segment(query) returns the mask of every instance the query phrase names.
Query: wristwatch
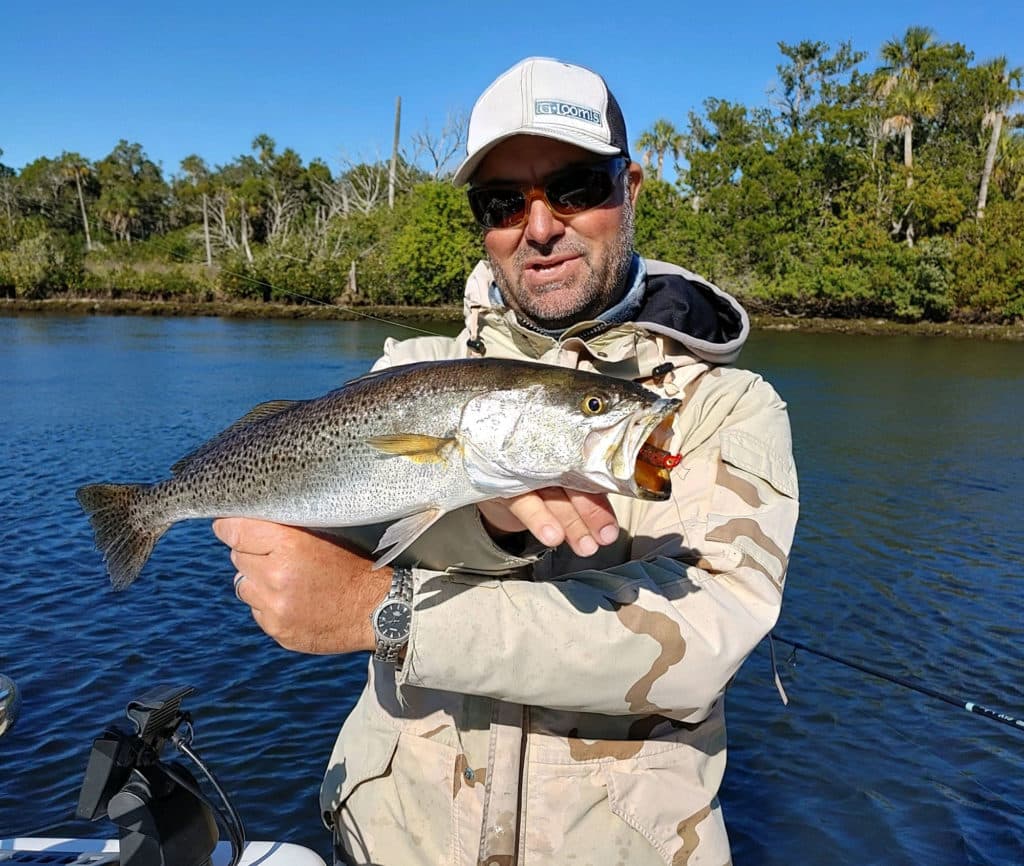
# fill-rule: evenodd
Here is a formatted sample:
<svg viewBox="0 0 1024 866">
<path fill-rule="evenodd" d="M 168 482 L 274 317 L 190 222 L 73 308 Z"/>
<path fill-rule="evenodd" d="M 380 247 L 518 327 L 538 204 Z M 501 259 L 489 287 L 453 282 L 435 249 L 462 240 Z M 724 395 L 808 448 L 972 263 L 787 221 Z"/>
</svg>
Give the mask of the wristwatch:
<svg viewBox="0 0 1024 866">
<path fill-rule="evenodd" d="M 391 589 L 382 602 L 375 608 L 370 617 L 376 641 L 375 659 L 393 664 L 397 663 L 401 651 L 408 642 L 411 629 L 413 584 L 411 568 L 394 567 Z"/>
</svg>

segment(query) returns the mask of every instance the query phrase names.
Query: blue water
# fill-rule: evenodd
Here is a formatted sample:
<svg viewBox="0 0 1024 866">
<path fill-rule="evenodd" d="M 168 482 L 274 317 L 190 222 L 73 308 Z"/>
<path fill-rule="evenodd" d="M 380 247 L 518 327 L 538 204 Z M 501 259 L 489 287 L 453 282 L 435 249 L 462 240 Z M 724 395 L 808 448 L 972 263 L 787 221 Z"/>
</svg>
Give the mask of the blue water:
<svg viewBox="0 0 1024 866">
<path fill-rule="evenodd" d="M 317 815 L 316 790 L 334 737 L 362 685 L 366 657 L 309 657 L 286 652 L 263 635 L 231 593 L 232 566 L 204 521 L 178 525 L 160 543 L 142 579 L 125 593 L 111 592 L 72 491 L 93 480 L 155 480 L 182 454 L 266 398 L 314 396 L 365 370 L 392 327 L 374 324 L 123 318 L 20 318 L 0 318 L 0 668 L 23 689 L 23 714 L 16 728 L 0 740 L 0 837 L 60 821 L 50 834 L 112 835 L 110 824 L 71 822 L 91 741 L 139 695 L 158 683 L 189 684 L 198 690 L 185 704 L 195 718 L 195 745 L 232 794 L 252 837 L 300 842 L 328 855 L 328 844 Z M 790 402 L 803 505 L 779 634 L 951 695 L 1024 716 L 1024 598 L 1021 581 L 1024 556 L 1024 450 L 1021 443 L 1024 346 L 954 340 L 763 333 L 754 335 L 741 360 L 770 379 Z M 1024 733 L 820 658 L 778 644 L 779 666 L 791 703 L 783 707 L 775 690 L 766 646 L 758 647 L 729 693 L 730 762 L 722 797 L 737 866 L 805 864 L 1024 864 Z"/>
</svg>

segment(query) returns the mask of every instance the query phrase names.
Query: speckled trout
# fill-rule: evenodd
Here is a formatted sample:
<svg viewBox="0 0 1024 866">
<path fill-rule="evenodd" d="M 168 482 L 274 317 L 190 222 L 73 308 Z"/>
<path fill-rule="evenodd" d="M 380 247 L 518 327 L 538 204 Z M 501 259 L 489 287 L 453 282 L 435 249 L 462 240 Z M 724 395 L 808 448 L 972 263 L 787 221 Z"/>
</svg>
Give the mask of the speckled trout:
<svg viewBox="0 0 1024 866">
<path fill-rule="evenodd" d="M 184 519 L 242 516 L 309 528 L 331 528 L 390 522 L 375 552 L 377 568 L 395 558 L 447 511 L 490 498 L 506 497 L 549 486 L 661 500 L 670 496 L 670 468 L 679 459 L 665 452 L 678 400 L 661 398 L 638 384 L 588 372 L 513 360 L 473 359 L 423 362 L 385 369 L 353 380 L 314 400 L 265 402 L 172 466 L 170 478 L 149 484 L 93 484 L 78 489 L 76 497 L 88 515 L 115 590 L 135 581 L 160 537 L 173 524 Z"/>
</svg>

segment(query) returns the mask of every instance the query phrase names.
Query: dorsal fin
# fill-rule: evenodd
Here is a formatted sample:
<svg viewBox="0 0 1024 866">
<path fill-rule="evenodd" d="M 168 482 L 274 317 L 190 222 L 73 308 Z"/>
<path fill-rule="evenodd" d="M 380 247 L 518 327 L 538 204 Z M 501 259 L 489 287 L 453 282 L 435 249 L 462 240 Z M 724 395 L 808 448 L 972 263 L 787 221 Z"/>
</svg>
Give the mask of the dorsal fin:
<svg viewBox="0 0 1024 866">
<path fill-rule="evenodd" d="M 235 422 L 178 460 L 171 468 L 172 474 L 179 474 L 195 461 L 210 453 L 226 439 L 236 434 L 240 430 L 277 415 L 303 402 L 291 400 L 274 400 L 259 404 Z"/>
</svg>

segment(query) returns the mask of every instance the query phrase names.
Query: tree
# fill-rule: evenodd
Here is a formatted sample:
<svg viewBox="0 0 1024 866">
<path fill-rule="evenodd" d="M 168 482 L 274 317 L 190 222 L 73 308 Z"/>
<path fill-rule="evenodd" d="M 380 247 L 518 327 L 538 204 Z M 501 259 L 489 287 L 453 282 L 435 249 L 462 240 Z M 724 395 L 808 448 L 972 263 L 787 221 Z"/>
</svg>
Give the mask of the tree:
<svg viewBox="0 0 1024 866">
<path fill-rule="evenodd" d="M 298 152 L 288 147 L 278 155 L 274 140 L 266 134 L 260 134 L 253 140 L 252 148 L 258 155 L 258 176 L 261 183 L 262 202 L 260 210 L 263 218 L 262 237 L 268 243 L 284 239 L 289 233 L 293 221 L 300 212 L 307 198 L 307 176 Z"/>
<path fill-rule="evenodd" d="M 672 152 L 673 158 L 677 159 L 685 143 L 685 137 L 677 131 L 671 122 L 663 118 L 656 121 L 650 130 L 643 132 L 636 141 L 636 146 L 644 155 L 644 164 L 649 167 L 652 153 L 657 157 L 657 180 L 663 179 L 663 173 L 664 159 L 667 152 Z"/>
<path fill-rule="evenodd" d="M 928 54 L 936 49 L 933 32 L 929 28 L 912 26 L 908 28 L 902 40 L 889 40 L 882 47 L 881 54 L 884 64 L 875 73 L 873 80 L 874 89 L 888 113 L 882 129 L 903 137 L 904 144 L 903 157 L 905 166 L 908 170 L 907 185 L 912 186 L 913 144 L 914 118 L 931 116 L 936 113 L 938 106 L 931 88 L 933 83 L 923 75 L 923 71 L 928 61 Z"/>
<path fill-rule="evenodd" d="M 757 139 L 757 133 L 745 106 L 710 97 L 704 102 L 705 118 L 691 112 L 689 118 L 689 131 L 683 138 L 687 167 L 681 179 L 683 187 L 689 191 L 691 208 L 696 212 L 709 207 L 723 215 L 728 211 L 748 150 Z"/>
<path fill-rule="evenodd" d="M 933 81 L 928 75 L 939 49 L 931 28 L 910 26 L 902 39 L 889 40 L 882 46 L 881 55 L 884 63 L 875 73 L 872 80 L 874 92 L 881 100 L 885 116 L 882 126 L 882 133 L 903 137 L 903 161 L 906 172 L 906 185 L 908 189 L 913 185 L 913 134 L 915 119 L 933 117 L 938 111 L 938 102 L 932 89 Z M 912 199 L 900 219 L 893 224 L 895 233 L 904 228 L 907 245 L 913 247 L 915 231 L 911 212 L 913 205 Z"/>
<path fill-rule="evenodd" d="M 92 169 L 88 161 L 76 153 L 63 152 L 59 160 L 63 176 L 73 179 L 76 187 L 85 238 L 87 252 L 92 251 L 92 244 L 88 219 L 83 192 L 83 179 L 91 177 Z"/>
<path fill-rule="evenodd" d="M 850 42 L 842 42 L 836 52 L 830 56 L 830 46 L 825 42 L 805 40 L 794 45 L 781 41 L 777 43 L 780 51 L 791 62 L 776 66 L 781 87 L 781 97 L 777 97 L 776 102 L 782 109 L 782 118 L 791 134 L 798 134 L 805 128 L 809 114 L 822 98 L 830 98 L 833 79 L 850 71 L 866 57 L 866 53 L 854 51 Z"/>
<path fill-rule="evenodd" d="M 212 248 L 210 232 L 209 213 L 210 172 L 204 160 L 196 154 L 191 154 L 183 159 L 180 164 L 191 194 L 200 196 L 206 263 L 207 268 L 212 267 Z"/>
<path fill-rule="evenodd" d="M 133 237 L 145 238 L 165 224 L 169 191 L 158 166 L 148 159 L 141 145 L 122 139 L 109 155 L 96 164 L 96 172 L 101 188 L 98 205 L 101 216 L 117 239 L 130 243 Z"/>
<path fill-rule="evenodd" d="M 987 201 L 989 185 L 991 179 L 1002 134 L 1004 119 L 1009 108 L 1018 100 L 1024 97 L 1024 91 L 1019 89 L 1024 72 L 1021 67 L 1010 69 L 1006 57 L 999 57 L 978 68 L 981 75 L 985 104 L 985 112 L 982 122 L 983 128 L 991 129 L 977 198 L 976 217 L 979 221 L 983 219 Z"/>
<path fill-rule="evenodd" d="M 17 199 L 20 210 L 24 216 L 38 215 L 52 228 L 71 233 L 80 223 L 77 201 L 68 192 L 69 179 L 64 172 L 61 163 L 57 160 L 46 157 L 40 157 L 24 167 L 17 178 Z"/>
<path fill-rule="evenodd" d="M 445 182 L 429 181 L 417 186 L 407 205 L 407 214 L 390 248 L 389 268 L 393 276 L 391 291 L 396 302 L 417 304 L 458 303 L 462 296 L 466 275 L 481 256 L 480 233 L 462 191 Z"/>
<path fill-rule="evenodd" d="M 468 129 L 468 119 L 464 112 L 448 114 L 439 133 L 434 134 L 428 125 L 413 135 L 414 153 L 413 162 L 418 162 L 421 157 L 430 161 L 428 171 L 433 179 L 440 179 L 448 173 L 448 168 L 453 159 L 464 151 Z"/>
<path fill-rule="evenodd" d="M 5 218 L 5 233 L 9 236 L 13 235 L 15 212 L 15 192 L 16 174 L 14 169 L 0 162 L 0 207 Z M 0 149 L 0 157 L 4 151 Z"/>
</svg>

